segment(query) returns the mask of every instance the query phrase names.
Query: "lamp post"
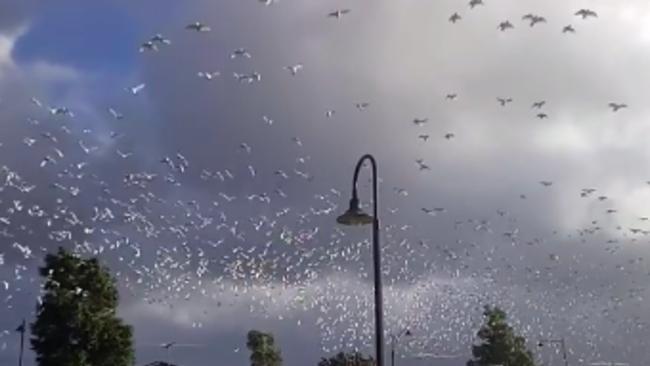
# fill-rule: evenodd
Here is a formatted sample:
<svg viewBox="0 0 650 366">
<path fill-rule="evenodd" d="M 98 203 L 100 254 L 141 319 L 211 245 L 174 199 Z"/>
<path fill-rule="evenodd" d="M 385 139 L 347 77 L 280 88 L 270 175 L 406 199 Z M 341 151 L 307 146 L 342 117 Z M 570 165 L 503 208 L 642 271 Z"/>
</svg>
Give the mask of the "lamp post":
<svg viewBox="0 0 650 366">
<path fill-rule="evenodd" d="M 381 262 L 379 242 L 379 227 L 377 193 L 377 165 L 373 156 L 368 153 L 359 159 L 354 172 L 352 188 L 352 198 L 350 199 L 349 208 L 346 212 L 337 218 L 338 223 L 344 225 L 362 225 L 373 224 L 373 229 L 372 233 L 373 249 L 374 275 L 375 324 L 376 352 L 376 358 L 377 366 L 384 366 L 384 345 L 383 322 L 383 302 L 381 272 Z M 363 164 L 366 160 L 370 161 L 372 166 L 373 196 L 373 215 L 371 216 L 363 212 L 359 206 L 359 202 L 357 192 L 357 184 L 359 172 Z"/>
<path fill-rule="evenodd" d="M 555 344 L 559 344 L 561 346 L 561 350 L 564 362 L 564 366 L 569 366 L 567 355 L 566 345 L 564 337 L 559 339 L 542 339 L 538 341 L 538 347 L 543 347 L 545 343 Z"/>
<path fill-rule="evenodd" d="M 16 329 L 16 331 L 20 333 L 20 346 L 19 353 L 18 366 L 22 366 L 23 362 L 24 344 L 24 337 L 26 330 L 26 322 L 24 318 L 22 322 Z"/>
<path fill-rule="evenodd" d="M 412 334 L 408 328 L 406 328 L 402 330 L 402 331 L 395 335 L 396 334 L 391 334 L 391 366 L 395 366 L 395 350 L 397 342 L 399 341 L 402 336 L 411 336 Z"/>
</svg>

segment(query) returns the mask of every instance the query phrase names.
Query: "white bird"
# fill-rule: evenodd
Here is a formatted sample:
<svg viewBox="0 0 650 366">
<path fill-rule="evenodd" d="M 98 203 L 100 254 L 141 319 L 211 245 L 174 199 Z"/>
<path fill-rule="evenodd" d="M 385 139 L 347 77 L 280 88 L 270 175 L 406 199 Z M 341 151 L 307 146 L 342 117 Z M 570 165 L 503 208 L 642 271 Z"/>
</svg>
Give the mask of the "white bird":
<svg viewBox="0 0 650 366">
<path fill-rule="evenodd" d="M 197 73 L 197 76 L 200 78 L 210 81 L 216 78 L 216 77 L 220 76 L 220 72 L 216 71 L 212 72 L 205 72 L 201 71 Z"/>
<path fill-rule="evenodd" d="M 139 49 L 139 52 L 152 51 L 158 51 L 158 47 L 157 46 L 154 42 L 150 41 L 145 41 L 147 42 L 142 43 Z"/>
<path fill-rule="evenodd" d="M 335 113 L 335 111 L 333 110 L 327 110 L 325 114 L 327 118 L 332 118 Z"/>
<path fill-rule="evenodd" d="M 339 19 L 344 15 L 349 13 L 352 11 L 349 9 L 341 9 L 330 12 L 328 15 L 328 17 L 334 17 L 338 19 Z"/>
<path fill-rule="evenodd" d="M 301 64 L 294 64 L 296 65 L 286 66 L 285 69 L 287 70 L 294 76 L 301 70 L 303 69 L 303 65 Z"/>
<path fill-rule="evenodd" d="M 137 85 L 126 89 L 128 91 L 133 95 L 137 95 L 144 89 L 146 85 L 145 83 L 142 83 Z"/>
<path fill-rule="evenodd" d="M 52 115 L 67 115 L 71 117 L 74 117 L 74 114 L 66 107 L 52 107 L 48 109 Z"/>
<path fill-rule="evenodd" d="M 117 149 L 116 151 L 117 155 L 124 159 L 128 158 L 129 157 L 134 153 L 131 152 L 125 153 Z"/>
<path fill-rule="evenodd" d="M 274 120 L 265 115 L 263 115 L 262 118 L 265 123 L 269 125 L 272 125 L 274 121 Z"/>
<path fill-rule="evenodd" d="M 109 107 L 108 110 L 108 112 L 112 115 L 114 119 L 119 120 L 123 119 L 124 117 L 125 116 L 111 107 Z"/>
<path fill-rule="evenodd" d="M 211 31 L 211 28 L 210 27 L 199 22 L 195 22 L 191 24 L 190 24 L 185 27 L 188 30 L 193 30 L 199 32 L 207 32 Z"/>
<path fill-rule="evenodd" d="M 251 58 L 252 56 L 250 53 L 250 52 L 243 48 L 237 48 L 239 49 L 235 49 L 230 55 L 230 58 L 233 59 L 241 57 L 247 58 Z"/>
<path fill-rule="evenodd" d="M 278 1 L 276 0 L 258 0 L 258 1 L 266 6 L 268 6 L 272 5 L 276 2 Z"/>
<path fill-rule="evenodd" d="M 42 104 L 41 101 L 34 97 L 32 97 L 31 100 L 31 102 L 35 105 L 40 108 L 41 106 L 42 108 Z"/>
<path fill-rule="evenodd" d="M 170 45 L 171 43 L 172 42 L 168 39 L 164 37 L 159 33 L 155 35 L 150 39 L 151 42 L 156 43 L 167 45 Z"/>
</svg>

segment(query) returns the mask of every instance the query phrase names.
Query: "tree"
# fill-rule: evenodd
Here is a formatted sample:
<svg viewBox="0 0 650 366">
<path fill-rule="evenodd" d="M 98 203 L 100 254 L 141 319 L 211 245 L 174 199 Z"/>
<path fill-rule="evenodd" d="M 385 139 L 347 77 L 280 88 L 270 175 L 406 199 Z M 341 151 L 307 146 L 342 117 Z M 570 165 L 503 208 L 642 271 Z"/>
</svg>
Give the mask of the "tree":
<svg viewBox="0 0 650 366">
<path fill-rule="evenodd" d="M 118 302 L 118 292 L 115 285 L 115 281 L 105 267 L 101 266 L 96 258 L 82 259 L 60 247 L 56 254 L 48 254 L 45 259 L 45 265 L 39 269 L 40 275 L 45 279 L 43 300 L 37 307 L 37 319 L 31 326 L 31 345 L 36 354 L 36 359 L 39 366 L 131 366 L 134 362 L 131 327 L 125 324 L 115 315 Z"/>
<path fill-rule="evenodd" d="M 282 366 L 282 359 L 280 350 L 275 345 L 273 335 L 269 333 L 265 333 L 255 330 L 250 330 L 247 336 L 247 346 L 251 353 L 250 359 L 251 361 L 251 366 Z"/>
<path fill-rule="evenodd" d="M 349 353 L 341 352 L 336 355 L 332 357 L 328 358 L 322 358 L 318 365 L 319 366 L 374 366 L 375 364 L 373 357 L 364 357 L 361 353 L 357 352 L 351 352 Z"/>
<path fill-rule="evenodd" d="M 533 355 L 526 347 L 526 341 L 524 337 L 518 336 L 507 322 L 507 316 L 505 312 L 497 307 L 486 307 L 483 314 L 486 320 L 485 323 L 478 332 L 477 335 L 481 343 L 472 347 L 473 359 L 467 362 L 467 366 L 487 366 L 491 365 L 512 366 L 534 366 Z"/>
</svg>

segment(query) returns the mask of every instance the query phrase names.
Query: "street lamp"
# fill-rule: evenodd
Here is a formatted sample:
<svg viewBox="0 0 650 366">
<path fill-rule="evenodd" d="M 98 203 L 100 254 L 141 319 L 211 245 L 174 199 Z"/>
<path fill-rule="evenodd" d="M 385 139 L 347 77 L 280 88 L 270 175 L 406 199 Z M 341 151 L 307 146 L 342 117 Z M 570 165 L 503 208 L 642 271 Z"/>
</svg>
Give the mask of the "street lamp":
<svg viewBox="0 0 650 366">
<path fill-rule="evenodd" d="M 359 159 L 354 172 L 352 188 L 352 197 L 350 201 L 348 210 L 336 219 L 338 223 L 344 225 L 364 225 L 373 224 L 373 230 L 372 235 L 373 245 L 374 283 L 375 317 L 376 358 L 377 366 L 384 366 L 384 345 L 383 322 L 383 301 L 381 275 L 381 262 L 379 242 L 379 229 L 377 193 L 377 165 L 373 156 L 368 153 Z M 357 183 L 360 170 L 363 164 L 366 160 L 370 160 L 372 167 L 373 193 L 373 215 L 371 216 L 362 211 L 360 207 L 357 192 Z"/>
<path fill-rule="evenodd" d="M 542 339 L 538 341 L 538 347 L 543 347 L 545 343 L 554 344 L 559 344 L 561 347 L 562 354 L 565 366 L 569 366 L 567 355 L 566 345 L 564 337 L 559 339 Z"/>
<path fill-rule="evenodd" d="M 411 336 L 412 334 L 408 328 L 406 328 L 402 330 L 402 331 L 395 335 L 396 334 L 391 334 L 391 366 L 395 366 L 395 346 L 402 336 Z"/>
</svg>

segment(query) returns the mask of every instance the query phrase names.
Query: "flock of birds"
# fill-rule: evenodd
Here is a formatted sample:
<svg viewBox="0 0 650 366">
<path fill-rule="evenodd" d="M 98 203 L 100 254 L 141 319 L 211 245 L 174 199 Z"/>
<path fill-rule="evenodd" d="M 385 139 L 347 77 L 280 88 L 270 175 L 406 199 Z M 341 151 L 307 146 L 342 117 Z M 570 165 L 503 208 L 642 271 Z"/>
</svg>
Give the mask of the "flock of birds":
<svg viewBox="0 0 650 366">
<path fill-rule="evenodd" d="M 126 142 L 129 129 L 123 125 L 106 135 L 78 123 L 79 116 L 66 106 L 50 106 L 33 96 L 27 122 L 27 135 L 17 141 L 3 141 L 2 149 L 23 157 L 20 164 L 3 163 L 0 172 L 0 235 L 8 245 L 0 253 L 0 300 L 9 309 L 27 296 L 38 300 L 41 293 L 30 290 L 39 282 L 32 270 L 55 245 L 67 245 L 82 255 L 99 255 L 111 264 L 122 290 L 144 299 L 149 305 L 174 309 L 195 298 L 209 299 L 213 305 L 191 322 L 196 329 L 213 320 L 213 313 L 245 304 L 252 315 L 304 324 L 302 313 L 315 315 L 325 352 L 372 344 L 372 294 L 358 289 L 368 285 L 370 241 L 333 225 L 335 215 L 345 208 L 347 187 L 321 187 L 308 153 L 309 146 L 296 136 L 290 139 L 299 149 L 291 168 L 257 167 L 247 161 L 238 167 L 211 167 L 198 165 L 178 150 L 158 158 L 159 164 L 138 171 L 132 161 L 139 158 Z M 424 354 L 443 344 L 446 352 L 466 354 L 480 320 L 481 305 L 497 301 L 512 310 L 522 332 L 533 338 L 558 332 L 575 340 L 573 355 L 594 361 L 604 353 L 600 346 L 619 333 L 635 336 L 649 329 L 645 318 L 638 315 L 621 320 L 620 309 L 641 306 L 646 287 L 634 277 L 639 274 L 650 276 L 641 256 L 621 258 L 627 244 L 641 242 L 650 230 L 640 225 L 649 219 L 641 216 L 638 227 L 611 227 L 617 208 L 607 206 L 604 216 L 569 234 L 560 231 L 527 233 L 516 214 L 498 207 L 482 217 L 458 217 L 454 207 L 424 206 L 410 195 L 408 187 L 395 186 L 384 192 L 390 205 L 382 210 L 387 312 L 390 329 L 412 327 L 414 335 L 407 346 Z M 617 271 L 630 277 L 628 281 L 594 283 L 594 275 L 610 264 L 592 252 L 602 238 L 603 251 L 615 257 Z M 400 224 L 401 212 L 436 217 L 434 224 L 446 239 L 422 237 L 414 223 Z M 159 33 L 140 44 L 139 53 L 157 52 L 175 44 Z M 208 199 L 185 198 L 182 193 L 187 182 L 197 180 L 210 194 Z M 299 204 L 289 204 L 289 184 L 310 192 L 311 198 Z M 599 203 L 612 200 L 591 186 L 575 194 Z M 259 72 L 232 74 L 239 83 L 263 82 Z M 131 118 L 112 105 L 105 112 L 118 125 Z M 531 103 L 537 119 L 548 119 L 545 99 Z M 197 78 L 213 83 L 222 76 L 219 70 L 197 71 Z M 257 147 L 243 141 L 232 154 L 255 155 Z M 205 33 L 212 30 L 208 24 L 193 22 L 184 28 L 189 32 Z M 245 48 L 236 48 L 229 55 L 230 59 L 251 59 L 254 55 Z M 543 16 L 528 13 L 522 17 L 532 27 L 547 22 Z M 120 177 L 103 173 L 106 160 L 119 166 Z M 146 91 L 145 82 L 124 89 L 134 97 Z M 326 17 L 340 19 L 352 12 L 349 8 L 330 11 Z M 580 9 L 574 14 L 582 19 L 599 17 L 594 10 Z M 508 286 L 523 279 L 525 294 L 513 294 Z M 541 194 L 550 194 L 556 183 L 540 180 Z M 496 103 L 505 108 L 515 101 L 512 96 L 497 96 Z M 302 63 L 283 67 L 293 77 L 303 71 Z M 611 335 L 594 330 L 598 321 L 611 325 Z M 261 182 L 267 188 L 262 191 L 245 191 L 250 182 Z M 423 158 L 415 160 L 419 172 L 433 169 Z M 610 102 L 608 106 L 614 113 L 628 107 L 624 102 Z M 425 128 L 430 119 L 421 117 L 411 120 L 417 128 Z M 497 25 L 502 32 L 515 27 L 508 19 Z M 353 105 L 360 112 L 372 107 L 369 102 L 358 102 Z M 563 302 L 561 313 L 549 301 L 549 295 Z M 457 11 L 448 18 L 454 24 L 464 19 Z M 269 128 L 276 125 L 270 116 L 260 117 Z M 451 130 L 442 136 L 447 142 L 458 138 Z M 470 9 L 485 5 L 482 0 L 470 0 Z M 527 253 L 541 254 L 533 262 L 524 260 Z M 450 103 L 460 98 L 456 92 L 444 96 Z M 336 118 L 335 109 L 326 109 L 325 118 Z M 423 131 L 417 138 L 427 143 L 431 136 Z M 558 247 L 557 242 L 570 242 L 573 250 Z M 5 348 L 10 328 L 0 334 Z M 576 33 L 573 25 L 566 25 L 561 32 Z M 610 229 L 619 230 L 616 237 L 604 232 Z M 274 0 L 260 0 L 265 5 L 274 5 Z"/>
</svg>

